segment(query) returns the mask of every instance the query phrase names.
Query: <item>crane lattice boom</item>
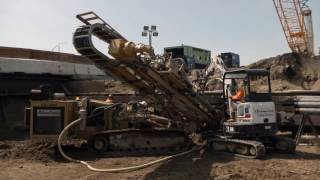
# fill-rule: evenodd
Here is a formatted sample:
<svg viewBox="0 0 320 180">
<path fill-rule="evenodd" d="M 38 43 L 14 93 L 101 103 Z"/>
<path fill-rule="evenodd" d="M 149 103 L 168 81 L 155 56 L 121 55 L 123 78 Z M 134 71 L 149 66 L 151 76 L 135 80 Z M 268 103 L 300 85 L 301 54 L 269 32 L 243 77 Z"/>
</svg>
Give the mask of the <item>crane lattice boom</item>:
<svg viewBox="0 0 320 180">
<path fill-rule="evenodd" d="M 304 12 L 302 8 L 301 3 L 302 1 L 302 5 L 305 6 L 306 1 L 292 0 L 273 0 L 280 20 L 288 42 L 289 46 L 292 50 L 294 52 L 304 54 L 312 54 L 313 52 L 308 43 L 308 35 L 304 19 Z"/>
</svg>

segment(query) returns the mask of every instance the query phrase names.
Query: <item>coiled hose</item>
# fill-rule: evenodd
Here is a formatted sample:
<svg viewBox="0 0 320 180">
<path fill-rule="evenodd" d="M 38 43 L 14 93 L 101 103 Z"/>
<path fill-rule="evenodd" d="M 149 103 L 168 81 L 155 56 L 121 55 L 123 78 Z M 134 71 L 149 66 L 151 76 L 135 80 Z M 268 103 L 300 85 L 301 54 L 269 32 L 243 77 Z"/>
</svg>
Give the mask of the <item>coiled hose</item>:
<svg viewBox="0 0 320 180">
<path fill-rule="evenodd" d="M 82 119 L 81 120 L 80 118 L 76 120 L 67 125 L 61 132 L 59 135 L 58 140 L 58 147 L 59 151 L 64 158 L 72 162 L 80 163 L 84 165 L 89 169 L 96 172 L 100 172 L 117 173 L 122 172 L 133 171 L 148 167 L 155 164 L 162 162 L 178 157 L 189 154 L 190 153 L 194 151 L 201 150 L 204 146 L 197 147 L 197 146 L 187 151 L 173 155 L 172 155 L 162 158 L 143 164 L 135 166 L 126 167 L 122 168 L 108 168 L 106 169 L 96 168 L 90 165 L 88 162 L 74 159 L 65 154 L 62 148 L 61 143 L 63 137 L 68 130 L 73 126 L 81 121 Z"/>
</svg>

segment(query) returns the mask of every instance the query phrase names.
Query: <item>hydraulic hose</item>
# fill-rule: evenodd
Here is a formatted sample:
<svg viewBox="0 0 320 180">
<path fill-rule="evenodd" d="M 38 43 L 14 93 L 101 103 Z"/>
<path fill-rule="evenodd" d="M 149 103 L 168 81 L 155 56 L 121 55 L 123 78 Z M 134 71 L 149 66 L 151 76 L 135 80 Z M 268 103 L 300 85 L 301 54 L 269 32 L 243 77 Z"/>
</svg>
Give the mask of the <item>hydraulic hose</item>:
<svg viewBox="0 0 320 180">
<path fill-rule="evenodd" d="M 95 108 L 91 113 L 92 116 L 96 111 L 97 111 L 101 109 L 107 110 L 113 108 L 117 106 L 122 105 L 121 103 L 116 103 L 111 105 L 105 106 L 103 106 Z"/>
<path fill-rule="evenodd" d="M 200 150 L 204 147 L 204 145 L 199 147 L 197 146 L 187 151 L 173 155 L 162 158 L 143 164 L 135 166 L 126 167 L 122 168 L 105 168 L 107 169 L 96 168 L 90 165 L 88 162 L 74 159 L 69 156 L 65 154 L 62 148 L 61 143 L 63 137 L 68 130 L 73 126 L 83 120 L 81 119 L 77 119 L 69 124 L 63 129 L 59 135 L 58 140 L 58 147 L 59 151 L 64 158 L 72 162 L 80 163 L 84 165 L 89 169 L 96 172 L 102 172 L 115 173 L 131 171 L 137 170 L 148 167 L 155 164 L 162 162 L 167 161 L 174 158 L 189 154 L 190 153 L 195 151 Z"/>
</svg>

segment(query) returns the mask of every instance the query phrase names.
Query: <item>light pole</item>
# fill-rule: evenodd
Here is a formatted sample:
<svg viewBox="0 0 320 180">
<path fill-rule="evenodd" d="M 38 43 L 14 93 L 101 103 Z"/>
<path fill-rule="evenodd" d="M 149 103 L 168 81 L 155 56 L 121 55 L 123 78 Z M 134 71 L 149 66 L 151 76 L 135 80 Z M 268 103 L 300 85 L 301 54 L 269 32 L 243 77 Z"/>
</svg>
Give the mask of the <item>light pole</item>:
<svg viewBox="0 0 320 180">
<path fill-rule="evenodd" d="M 149 46 L 152 47 L 152 39 L 153 35 L 155 37 L 157 37 L 159 33 L 158 32 L 156 29 L 157 27 L 154 25 L 150 26 L 151 27 L 147 26 L 144 26 L 143 29 L 142 36 L 144 37 L 149 36 Z"/>
</svg>

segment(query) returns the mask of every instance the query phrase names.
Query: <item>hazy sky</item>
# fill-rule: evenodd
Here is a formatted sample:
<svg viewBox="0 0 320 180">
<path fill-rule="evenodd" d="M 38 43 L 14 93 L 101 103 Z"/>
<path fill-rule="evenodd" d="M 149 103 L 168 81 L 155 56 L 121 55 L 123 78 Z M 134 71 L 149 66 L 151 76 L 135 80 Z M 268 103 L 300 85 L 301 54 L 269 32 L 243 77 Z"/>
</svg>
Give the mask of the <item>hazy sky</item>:
<svg viewBox="0 0 320 180">
<path fill-rule="evenodd" d="M 60 46 L 63 52 L 76 53 L 72 44 L 72 34 L 77 26 L 81 24 L 75 17 L 76 14 L 88 11 L 94 11 L 128 39 L 135 42 L 148 42 L 146 37 L 141 37 L 142 25 L 158 25 L 159 37 L 154 39 L 154 45 L 158 53 L 162 52 L 164 47 L 185 44 L 207 49 L 215 53 L 229 51 L 239 53 L 241 58 L 241 64 L 248 64 L 258 59 L 273 56 L 290 51 L 287 44 L 279 21 L 272 0 L 157 0 L 0 0 L 0 46 L 8 46 L 51 50 L 58 42 L 65 42 Z M 310 0 L 309 4 L 313 11 L 313 18 L 316 37 L 316 47 L 320 47 L 320 0 Z"/>
</svg>

